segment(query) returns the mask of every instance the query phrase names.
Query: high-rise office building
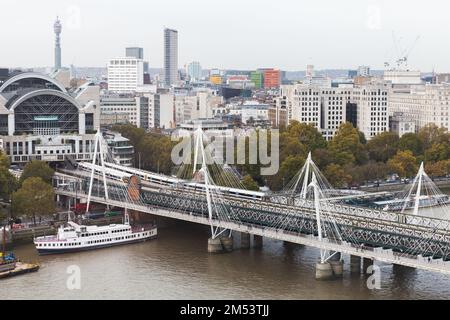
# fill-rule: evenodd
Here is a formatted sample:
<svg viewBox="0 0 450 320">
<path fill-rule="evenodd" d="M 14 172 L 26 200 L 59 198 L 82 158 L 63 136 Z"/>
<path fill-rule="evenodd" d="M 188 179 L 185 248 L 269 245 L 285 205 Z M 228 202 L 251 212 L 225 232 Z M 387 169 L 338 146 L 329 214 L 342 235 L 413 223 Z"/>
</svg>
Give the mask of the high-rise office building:
<svg viewBox="0 0 450 320">
<path fill-rule="evenodd" d="M 202 69 L 200 63 L 196 61 L 192 61 L 194 62 L 189 63 L 187 67 L 187 74 L 189 77 L 191 82 L 192 81 L 197 81 L 201 79 L 202 77 Z"/>
<path fill-rule="evenodd" d="M 166 86 L 170 86 L 175 83 L 178 79 L 178 31 L 171 29 L 165 28 L 164 31 L 164 76 Z"/>
<path fill-rule="evenodd" d="M 60 35 L 62 31 L 62 25 L 59 19 L 59 17 L 58 16 L 54 24 L 55 42 L 55 61 L 54 66 L 55 70 L 59 70 L 61 67 L 61 48 Z"/>
<path fill-rule="evenodd" d="M 143 48 L 137 47 L 129 47 L 127 48 L 126 49 L 126 57 L 133 57 L 137 59 L 144 59 L 144 52 Z"/>
</svg>

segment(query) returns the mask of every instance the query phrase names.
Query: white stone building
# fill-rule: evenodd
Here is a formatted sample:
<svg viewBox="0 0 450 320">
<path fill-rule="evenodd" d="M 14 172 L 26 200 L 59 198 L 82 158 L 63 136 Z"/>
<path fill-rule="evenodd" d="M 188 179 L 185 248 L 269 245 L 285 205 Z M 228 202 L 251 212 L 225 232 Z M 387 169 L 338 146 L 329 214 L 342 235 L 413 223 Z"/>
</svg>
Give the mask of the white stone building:
<svg viewBox="0 0 450 320">
<path fill-rule="evenodd" d="M 428 84 L 426 85 L 419 85 L 411 86 L 406 89 L 392 89 L 390 100 L 390 112 L 392 117 L 395 114 L 401 114 L 401 119 L 405 121 L 411 121 L 415 123 L 416 132 L 426 125 L 432 123 L 450 130 L 449 122 L 450 102 L 450 84 L 440 84 L 436 85 Z"/>
<path fill-rule="evenodd" d="M 390 87 L 386 84 L 371 84 L 353 88 L 353 92 L 351 102 L 357 104 L 357 126 L 360 131 L 364 133 L 366 139 L 369 140 L 378 134 L 389 131 L 389 97 Z"/>
<path fill-rule="evenodd" d="M 124 57 L 120 58 L 115 58 L 110 60 L 107 67 L 108 77 L 108 90 L 112 92 L 123 93 L 132 92 L 136 91 L 138 87 L 142 86 L 144 83 L 144 71 L 143 60 L 132 57 Z"/>
</svg>

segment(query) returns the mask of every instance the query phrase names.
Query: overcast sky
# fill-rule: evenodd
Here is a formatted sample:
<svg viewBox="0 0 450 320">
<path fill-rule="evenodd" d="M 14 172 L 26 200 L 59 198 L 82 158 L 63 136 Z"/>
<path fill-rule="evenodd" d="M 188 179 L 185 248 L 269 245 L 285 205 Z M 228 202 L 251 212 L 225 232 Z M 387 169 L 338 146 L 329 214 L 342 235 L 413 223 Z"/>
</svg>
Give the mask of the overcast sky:
<svg viewBox="0 0 450 320">
<path fill-rule="evenodd" d="M 385 61 L 392 60 L 397 56 L 392 34 L 397 34 L 399 51 L 405 51 L 421 36 L 409 57 L 410 66 L 425 71 L 450 71 L 450 25 L 449 20 L 450 4 L 448 0 L 235 0 L 218 1 L 207 0 L 0 0 L 1 23 L 0 38 L 3 44 L 0 48 L 0 67 L 32 67 L 53 65 L 53 54 L 54 38 L 52 26 L 56 16 L 60 16 L 63 25 L 62 40 L 62 55 L 63 65 L 90 66 L 105 66 L 109 58 L 123 56 L 125 46 L 141 46 L 151 67 L 161 67 L 163 63 L 163 27 L 170 27 L 179 30 L 179 67 L 193 60 L 199 61 L 204 68 L 252 69 L 260 67 L 274 67 L 286 70 L 304 70 L 307 64 L 314 64 L 317 69 L 334 68 L 353 68 L 365 64 L 381 70 Z"/>
</svg>

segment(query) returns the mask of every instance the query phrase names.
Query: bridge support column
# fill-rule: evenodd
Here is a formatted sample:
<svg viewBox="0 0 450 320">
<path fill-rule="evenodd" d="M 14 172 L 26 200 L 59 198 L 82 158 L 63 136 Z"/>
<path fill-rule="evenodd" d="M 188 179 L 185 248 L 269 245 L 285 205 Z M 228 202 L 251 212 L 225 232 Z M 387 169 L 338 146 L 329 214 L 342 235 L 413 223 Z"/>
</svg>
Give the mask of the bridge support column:
<svg viewBox="0 0 450 320">
<path fill-rule="evenodd" d="M 343 267 L 344 263 L 342 259 L 341 258 L 341 253 L 339 252 L 330 251 L 331 258 L 330 256 L 329 260 L 328 260 L 332 268 L 334 276 L 338 278 L 342 277 L 343 275 Z"/>
<path fill-rule="evenodd" d="M 331 257 L 330 257 L 329 261 L 340 261 L 341 259 L 341 254 L 342 253 L 338 252 L 331 251 L 330 253 Z"/>
<path fill-rule="evenodd" d="M 316 267 L 315 276 L 316 280 L 332 280 L 334 276 L 333 274 L 333 270 L 331 264 L 327 262 L 323 263 L 320 262 L 316 263 Z"/>
<path fill-rule="evenodd" d="M 250 234 L 248 233 L 241 233 L 241 249 L 249 249 L 250 247 Z"/>
<path fill-rule="evenodd" d="M 329 261 L 329 263 L 331 266 L 333 273 L 335 277 L 340 278 L 343 276 L 343 267 L 344 263 L 343 260 L 339 259 L 341 260 L 333 260 Z"/>
<path fill-rule="evenodd" d="M 350 269 L 351 273 L 361 273 L 361 257 L 357 256 L 350 255 Z"/>
<path fill-rule="evenodd" d="M 221 243 L 224 251 L 228 252 L 232 252 L 233 250 L 233 237 L 224 237 L 220 238 Z"/>
<path fill-rule="evenodd" d="M 262 248 L 263 244 L 263 238 L 262 236 L 254 235 L 253 238 L 253 247 L 256 248 Z"/>
<path fill-rule="evenodd" d="M 210 238 L 208 240 L 208 252 L 211 253 L 221 253 L 223 252 L 223 248 L 222 243 L 220 238 L 214 238 L 216 239 Z"/>
<path fill-rule="evenodd" d="M 369 266 L 373 265 L 373 261 L 372 259 L 364 258 L 363 259 L 363 273 L 366 274 L 367 272 L 367 268 L 368 270 Z"/>
</svg>

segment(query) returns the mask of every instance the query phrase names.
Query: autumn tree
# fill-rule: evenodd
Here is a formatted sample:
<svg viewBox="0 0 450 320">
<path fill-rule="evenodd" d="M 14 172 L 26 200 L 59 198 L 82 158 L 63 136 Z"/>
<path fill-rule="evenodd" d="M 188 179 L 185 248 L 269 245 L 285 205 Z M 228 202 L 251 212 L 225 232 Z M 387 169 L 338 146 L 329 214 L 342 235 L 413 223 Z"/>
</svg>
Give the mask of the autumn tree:
<svg viewBox="0 0 450 320">
<path fill-rule="evenodd" d="M 33 218 L 34 224 L 36 224 L 36 217 L 40 217 L 55 213 L 54 191 L 52 187 L 39 177 L 30 177 L 23 181 L 21 188 L 13 194 L 12 205 L 15 213 L 19 215 L 25 215 L 28 217 Z"/>
<path fill-rule="evenodd" d="M 292 121 L 285 132 L 282 134 L 283 138 L 288 137 L 295 139 L 306 147 L 307 152 L 312 151 L 319 148 L 324 148 L 327 144 L 321 133 L 317 129 L 314 125 L 305 123 L 301 123 L 297 121 Z"/>
<path fill-rule="evenodd" d="M 325 176 L 332 186 L 339 188 L 346 187 L 350 181 L 351 181 L 352 177 L 346 173 L 342 166 L 341 166 L 337 164 L 331 164 L 326 167 L 324 174 Z"/>
<path fill-rule="evenodd" d="M 389 170 L 388 165 L 383 162 L 379 162 L 369 161 L 368 163 L 360 166 L 356 165 L 348 165 L 344 167 L 345 171 L 348 175 L 352 177 L 351 184 L 361 184 L 366 182 L 378 180 L 384 178 L 388 174 Z"/>
<path fill-rule="evenodd" d="M 425 170 L 429 176 L 434 178 L 437 177 L 442 177 L 448 175 L 450 171 L 450 160 L 444 160 L 442 161 L 427 163 L 425 166 Z"/>
<path fill-rule="evenodd" d="M 401 177 L 409 177 L 413 176 L 417 173 L 418 169 L 418 165 L 417 164 L 416 159 L 411 151 L 408 150 L 404 151 L 398 151 L 396 155 L 388 161 L 388 165 L 392 172 L 397 174 Z"/>
<path fill-rule="evenodd" d="M 446 129 L 439 127 L 434 123 L 430 123 L 421 128 L 419 132 L 418 136 L 422 143 L 425 150 L 429 148 L 436 143 L 443 143 L 449 146 L 450 142 L 450 136 Z"/>
<path fill-rule="evenodd" d="M 368 158 L 367 153 L 363 144 L 361 140 L 359 132 L 352 124 L 348 122 L 341 124 L 334 137 L 330 142 L 328 150 L 330 151 L 334 158 L 334 163 L 341 165 L 351 164 L 355 163 L 360 164 L 367 162 Z"/>
</svg>

